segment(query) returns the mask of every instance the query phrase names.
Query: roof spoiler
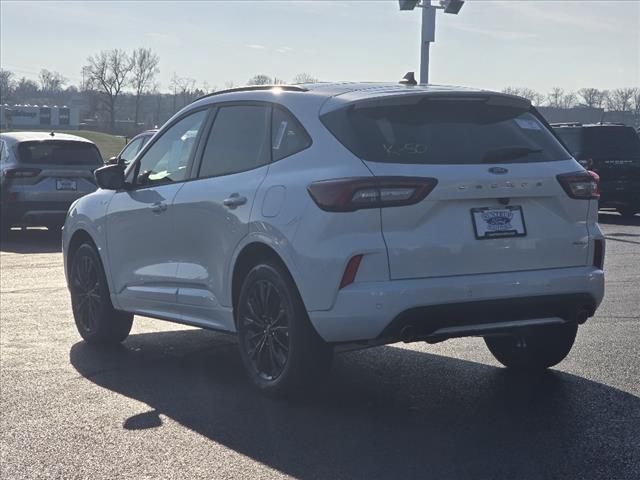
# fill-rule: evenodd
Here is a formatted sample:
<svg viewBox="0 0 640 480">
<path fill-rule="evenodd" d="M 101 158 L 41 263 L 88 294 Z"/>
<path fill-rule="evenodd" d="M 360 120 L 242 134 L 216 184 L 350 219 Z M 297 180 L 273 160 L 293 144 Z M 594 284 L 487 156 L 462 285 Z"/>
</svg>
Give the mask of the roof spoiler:
<svg viewBox="0 0 640 480">
<path fill-rule="evenodd" d="M 355 109 L 381 107 L 395 105 L 416 105 L 421 102 L 428 101 L 463 101 L 484 103 L 491 106 L 497 106 L 508 107 L 526 110 L 531 109 L 531 102 L 527 99 L 517 96 L 506 94 L 480 91 L 476 92 L 418 92 L 412 93 L 396 93 L 358 101 L 350 106 Z"/>
</svg>

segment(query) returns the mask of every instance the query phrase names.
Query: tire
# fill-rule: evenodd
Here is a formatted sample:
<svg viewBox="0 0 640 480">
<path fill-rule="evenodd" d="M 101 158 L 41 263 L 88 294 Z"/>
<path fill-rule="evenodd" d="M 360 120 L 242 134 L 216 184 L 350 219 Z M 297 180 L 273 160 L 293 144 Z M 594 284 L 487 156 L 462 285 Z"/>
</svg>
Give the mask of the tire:
<svg viewBox="0 0 640 480">
<path fill-rule="evenodd" d="M 576 335 L 578 326 L 574 323 L 564 325 L 545 327 L 541 327 L 531 331 L 505 336 L 485 337 L 485 343 L 492 354 L 500 363 L 509 368 L 517 370 L 542 370 L 553 366 L 561 362 L 569 353 L 573 345 Z"/>
<path fill-rule="evenodd" d="M 244 279 L 239 298 L 236 313 L 240 353 L 246 372 L 255 386 L 264 393 L 275 396 L 297 395 L 305 392 L 307 388 L 316 384 L 327 375 L 330 369 L 333 351 L 331 346 L 323 341 L 310 323 L 306 310 L 295 285 L 288 272 L 276 262 L 267 262 L 258 265 L 251 269 Z"/>
<path fill-rule="evenodd" d="M 71 261 L 69 276 L 69 285 L 71 293 L 72 308 L 77 329 L 81 336 L 87 343 L 105 345 L 111 345 L 120 343 L 127 337 L 131 329 L 133 318 L 132 314 L 115 310 L 111 302 L 105 274 L 101 261 L 95 248 L 88 243 L 84 243 L 76 251 Z"/>
<path fill-rule="evenodd" d="M 617 208 L 617 210 L 623 218 L 628 219 L 633 218 L 635 214 L 639 212 L 640 211 L 636 209 L 631 207 L 620 207 L 622 208 Z"/>
</svg>

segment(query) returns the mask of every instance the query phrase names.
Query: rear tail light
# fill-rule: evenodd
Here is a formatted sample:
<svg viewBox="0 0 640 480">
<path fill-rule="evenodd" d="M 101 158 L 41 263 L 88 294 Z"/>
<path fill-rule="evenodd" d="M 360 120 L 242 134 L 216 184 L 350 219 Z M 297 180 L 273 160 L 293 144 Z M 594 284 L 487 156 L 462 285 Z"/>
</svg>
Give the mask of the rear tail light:
<svg viewBox="0 0 640 480">
<path fill-rule="evenodd" d="M 363 256 L 364 255 L 360 254 L 352 257 L 347 264 L 342 278 L 340 284 L 340 289 L 341 289 L 354 282 L 356 277 L 359 266 Z"/>
<path fill-rule="evenodd" d="M 37 176 L 42 170 L 35 168 L 9 168 L 2 171 L 2 175 L 7 178 L 27 178 Z"/>
<path fill-rule="evenodd" d="M 599 239 L 594 241 L 594 249 L 593 266 L 597 267 L 601 270 L 603 270 L 605 253 L 605 240 Z"/>
<path fill-rule="evenodd" d="M 360 209 L 389 207 L 409 205 L 417 203 L 424 199 L 434 188 L 438 182 L 435 178 L 421 177 L 358 177 L 356 178 L 346 178 L 313 182 L 308 188 L 308 192 L 319 208 L 326 211 L 335 212 L 352 212 Z"/>
<path fill-rule="evenodd" d="M 584 171 L 558 175 L 557 178 L 559 182 L 569 197 L 576 199 L 599 199 L 600 197 L 599 177 L 594 171 Z"/>
</svg>

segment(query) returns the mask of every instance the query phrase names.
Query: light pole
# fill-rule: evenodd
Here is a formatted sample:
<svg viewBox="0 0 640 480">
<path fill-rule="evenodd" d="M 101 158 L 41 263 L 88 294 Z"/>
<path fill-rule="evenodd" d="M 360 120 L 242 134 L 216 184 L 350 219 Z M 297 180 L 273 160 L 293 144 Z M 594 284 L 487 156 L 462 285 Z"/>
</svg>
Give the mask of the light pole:
<svg viewBox="0 0 640 480">
<path fill-rule="evenodd" d="M 445 13 L 454 14 L 458 14 L 465 0 L 440 0 L 439 5 L 433 5 L 431 0 L 399 0 L 399 4 L 400 10 L 413 10 L 417 7 L 422 8 L 421 44 L 420 63 L 420 84 L 429 84 L 429 53 L 430 43 L 435 42 L 435 27 L 436 9 L 442 9 Z"/>
</svg>

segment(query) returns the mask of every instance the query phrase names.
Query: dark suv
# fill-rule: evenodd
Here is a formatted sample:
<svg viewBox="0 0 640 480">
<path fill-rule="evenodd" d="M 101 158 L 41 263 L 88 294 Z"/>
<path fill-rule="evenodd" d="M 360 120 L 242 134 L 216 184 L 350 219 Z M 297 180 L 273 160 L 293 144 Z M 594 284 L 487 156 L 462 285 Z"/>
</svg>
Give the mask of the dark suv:
<svg viewBox="0 0 640 480">
<path fill-rule="evenodd" d="M 640 212 L 640 137 L 633 127 L 617 124 L 592 124 L 584 125 L 577 123 L 553 124 L 553 128 L 579 162 L 600 175 L 601 187 L 600 207 L 617 209 L 623 217 L 630 217 Z"/>
</svg>

